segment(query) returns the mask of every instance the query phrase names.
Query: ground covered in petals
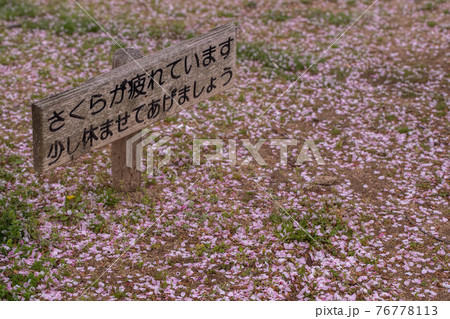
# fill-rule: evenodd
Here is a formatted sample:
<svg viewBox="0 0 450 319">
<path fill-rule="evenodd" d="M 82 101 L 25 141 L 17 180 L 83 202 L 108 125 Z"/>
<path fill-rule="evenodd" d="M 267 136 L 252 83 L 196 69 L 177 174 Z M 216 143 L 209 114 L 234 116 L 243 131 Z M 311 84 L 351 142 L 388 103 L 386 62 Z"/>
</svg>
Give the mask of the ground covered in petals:
<svg viewBox="0 0 450 319">
<path fill-rule="evenodd" d="M 85 0 L 79 1 L 121 45 L 140 48 L 146 55 L 229 22 L 239 23 L 238 78 L 235 87 L 150 128 L 170 138 L 168 144 L 174 153 L 171 163 L 152 175 L 145 175 L 143 188 L 134 193 L 120 193 L 111 188 L 110 147 L 105 147 L 40 177 L 33 171 L 31 112 L 31 102 L 74 87 L 92 77 L 111 70 L 111 55 L 118 47 L 73 1 L 33 0 L 0 0 L 0 300 L 434 300 L 448 300 L 450 296 L 449 262 L 450 218 L 449 36 L 450 4 L 444 1 L 379 0 L 333 45 L 335 41 L 373 2 L 356 0 L 248 1 L 229 0 L 217 1 L 120 1 Z M 237 141 L 237 166 L 225 161 L 201 161 L 201 165 L 192 164 L 193 138 L 221 138 L 228 153 L 230 140 Z M 248 153 L 242 142 L 245 138 L 254 144 L 260 139 L 267 139 L 259 152 L 267 165 L 261 166 L 253 160 L 247 165 L 240 165 Z M 319 165 L 313 158 L 297 166 L 295 162 L 305 141 L 313 140 L 326 165 Z M 269 139 L 297 139 L 298 146 L 290 146 L 287 166 L 280 163 L 280 149 L 269 144 Z"/>
</svg>

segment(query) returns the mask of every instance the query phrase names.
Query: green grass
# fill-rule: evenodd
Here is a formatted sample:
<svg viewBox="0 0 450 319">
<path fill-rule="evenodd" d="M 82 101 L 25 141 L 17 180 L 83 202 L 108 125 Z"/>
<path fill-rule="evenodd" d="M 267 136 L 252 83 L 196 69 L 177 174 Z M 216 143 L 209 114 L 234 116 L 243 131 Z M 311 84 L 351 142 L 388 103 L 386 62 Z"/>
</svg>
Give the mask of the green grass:
<svg viewBox="0 0 450 319">
<path fill-rule="evenodd" d="M 421 180 L 416 183 L 416 187 L 420 189 L 425 191 L 430 190 L 434 187 L 433 186 L 430 181 L 425 180 Z"/>
<path fill-rule="evenodd" d="M 396 116 L 391 114 L 387 114 L 385 117 L 387 121 L 392 122 L 392 121 L 396 121 L 398 120 Z"/>
<path fill-rule="evenodd" d="M 448 109 L 448 106 L 447 106 L 445 101 L 444 100 L 440 100 L 440 102 L 439 100 L 436 106 L 436 110 L 440 111 L 444 111 Z"/>
<path fill-rule="evenodd" d="M 244 192 L 242 200 L 247 203 L 255 198 L 256 193 L 253 191 L 247 191 L 245 192 Z"/>
<path fill-rule="evenodd" d="M 49 257 L 46 251 L 43 256 L 41 256 L 39 260 L 34 262 L 31 266 L 25 266 L 32 271 L 25 273 L 18 272 L 23 268 L 22 260 L 18 259 L 16 264 L 12 265 L 12 267 L 6 269 L 3 273 L 10 281 L 12 289 L 8 290 L 0 281 L 0 300 L 30 300 L 32 296 L 37 293 L 37 286 L 43 283 L 51 268 L 56 271 L 57 267 L 60 271 L 58 275 L 67 276 L 71 274 L 67 271 L 67 264 L 63 261 L 57 261 L 56 259 Z M 17 249 L 20 253 L 20 258 L 25 258 L 33 251 L 34 247 L 18 246 Z"/>
<path fill-rule="evenodd" d="M 401 126 L 397 128 L 397 132 L 401 133 L 402 134 L 407 134 L 410 130 L 410 128 L 406 126 Z"/>
<path fill-rule="evenodd" d="M 7 289 L 6 285 L 0 283 L 0 300 L 5 301 L 14 301 L 18 300 L 18 299 L 15 293 L 12 292 Z"/>
<path fill-rule="evenodd" d="M 230 246 L 224 243 L 219 243 L 221 244 L 218 244 L 212 248 L 212 252 L 215 253 L 225 253 L 230 247 Z"/>
<path fill-rule="evenodd" d="M 5 156 L 1 155 L 0 158 L 0 179 L 10 182 L 14 181 L 16 178 L 16 173 L 19 173 L 20 169 L 19 165 L 23 164 L 24 160 L 18 155 L 13 155 Z M 10 166 L 9 170 L 1 164 L 6 164 Z"/>
<path fill-rule="evenodd" d="M 283 12 L 279 10 L 269 10 L 268 12 L 263 15 L 262 14 L 262 19 L 265 23 L 266 22 L 269 20 L 271 20 L 277 22 L 282 22 L 287 20 L 291 17 L 288 14 Z"/>
<path fill-rule="evenodd" d="M 336 136 L 340 135 L 342 131 L 340 129 L 333 127 L 331 130 L 331 134 L 334 136 Z"/>
<path fill-rule="evenodd" d="M 170 25 L 169 32 L 176 34 L 174 35 L 182 35 L 184 32 L 186 28 L 185 22 L 182 20 L 174 20 L 170 22 L 169 27 Z"/>
<path fill-rule="evenodd" d="M 449 198 L 450 196 L 450 190 L 446 189 L 441 189 L 443 190 L 439 190 L 438 195 L 439 196 L 440 196 L 444 198 Z"/>
<path fill-rule="evenodd" d="M 42 13 L 51 14 L 51 17 L 42 16 L 36 19 L 30 19 L 23 22 L 23 27 L 27 29 L 35 29 L 50 30 L 58 34 L 74 35 L 75 34 L 83 34 L 97 32 L 101 30 L 100 26 L 88 16 L 81 12 L 71 12 L 71 10 L 61 6 L 51 9 L 46 8 L 47 12 L 39 12 Z M 34 15 L 37 16 L 37 11 Z"/>
<path fill-rule="evenodd" d="M 220 17 L 232 18 L 234 17 L 234 13 L 230 12 L 220 11 L 220 9 L 217 13 L 217 17 L 221 18 Z"/>
<path fill-rule="evenodd" d="M 126 293 L 124 291 L 120 291 L 118 290 L 114 293 L 114 297 L 117 299 L 122 299 L 126 297 Z"/>
<path fill-rule="evenodd" d="M 97 200 L 98 203 L 102 203 L 107 206 L 114 206 L 122 200 L 118 197 L 117 198 L 117 193 L 113 188 L 107 187 L 108 188 L 100 189 L 96 191 L 99 196 Z"/>
<path fill-rule="evenodd" d="M 257 3 L 254 1 L 244 1 L 244 5 L 246 8 L 253 9 L 257 7 Z"/>
<path fill-rule="evenodd" d="M 351 13 L 346 13 L 342 12 L 334 13 L 329 11 L 325 11 L 320 9 L 311 9 L 307 11 L 306 17 L 311 20 L 317 22 L 324 23 L 332 25 L 339 26 L 347 25 L 351 23 L 352 19 Z"/>
<path fill-rule="evenodd" d="M 85 218 L 85 214 L 87 209 L 81 193 L 77 193 L 76 195 L 66 196 L 65 202 L 62 210 L 57 210 L 52 207 L 46 208 L 46 212 L 50 219 L 60 222 L 66 225 L 74 225 L 78 223 Z"/>
<path fill-rule="evenodd" d="M 350 70 L 337 67 L 332 69 L 331 70 L 331 74 L 333 74 L 336 78 L 337 81 L 341 82 L 345 82 L 347 78 L 350 74 Z"/>
<path fill-rule="evenodd" d="M 436 9 L 436 4 L 433 2 L 428 2 L 428 4 L 427 2 L 423 8 L 423 10 L 432 11 Z"/>
<path fill-rule="evenodd" d="M 39 8 L 35 5 L 27 1 L 19 0 L 0 0 L 0 19 L 9 21 L 13 21 L 20 17 L 28 17 L 33 18 L 37 16 L 39 12 Z"/>
<path fill-rule="evenodd" d="M 8 192 L 8 196 L 0 198 L 0 244 L 6 244 L 10 246 L 17 243 L 24 238 L 33 239 L 37 238 L 38 234 L 38 217 L 39 213 L 31 206 L 33 205 L 27 203 L 28 199 L 34 198 L 38 195 L 36 191 L 28 187 L 20 186 Z M 20 165 L 24 163 L 23 158 L 17 155 L 11 155 L 9 156 L 0 156 L 0 179 L 10 182 L 13 181 L 20 176 L 22 169 Z"/>
<path fill-rule="evenodd" d="M 345 235 L 349 237 L 353 237 L 353 232 L 348 226 L 347 222 L 340 217 L 335 210 L 335 206 L 325 202 L 322 207 L 316 210 L 311 208 L 305 213 L 300 215 L 299 212 L 292 210 L 287 210 L 287 213 L 278 209 L 270 215 L 269 220 L 273 225 L 275 229 L 275 235 L 284 241 L 289 242 L 296 241 L 303 242 L 307 242 L 312 245 L 323 244 L 327 244 L 331 243 L 331 237 L 338 235 Z M 321 234 L 317 233 L 319 229 Z"/>
<path fill-rule="evenodd" d="M 439 95 L 435 97 L 435 100 L 437 100 L 436 109 L 436 115 L 442 117 L 446 116 L 448 111 L 448 106 L 446 102 L 444 97 L 441 95 Z"/>
<path fill-rule="evenodd" d="M 71 13 L 64 13 L 59 16 L 59 20 L 56 26 L 56 31 L 60 33 L 64 33 L 68 35 L 73 35 L 74 33 L 83 34 L 91 32 L 96 32 L 100 30 L 100 28 L 91 18 L 86 15 L 77 14 Z"/>
<path fill-rule="evenodd" d="M 148 34 L 151 39 L 176 38 L 176 37 L 191 38 L 196 35 L 191 32 L 186 32 L 186 23 L 182 20 L 170 20 L 172 21 L 163 22 L 149 26 L 143 32 Z M 142 32 L 135 28 L 134 33 L 138 34 Z"/>
<path fill-rule="evenodd" d="M 20 296 L 26 300 L 30 300 L 31 296 L 35 295 L 35 289 L 45 275 L 43 274 L 39 274 L 36 276 L 34 272 L 27 275 L 16 273 L 12 273 L 8 276 L 11 281 L 11 285 L 16 288 L 16 291 L 20 286 Z M 0 283 L 0 300 L 8 300 L 12 301 L 15 300 L 20 300 L 17 293 L 9 291 L 5 288 L 7 287 Z M 26 282 L 28 284 L 28 288 L 24 288 L 23 286 Z"/>
<path fill-rule="evenodd" d="M 165 31 L 162 25 L 158 24 L 152 26 L 147 28 L 147 32 L 149 37 L 152 39 L 161 39 L 163 36 L 165 32 Z"/>
<path fill-rule="evenodd" d="M 103 216 L 99 215 L 97 215 L 90 223 L 88 227 L 91 231 L 97 234 L 107 232 L 108 230 L 108 226 L 107 222 Z"/>
<path fill-rule="evenodd" d="M 306 70 L 312 64 L 312 57 L 301 55 L 297 52 L 282 50 L 270 47 L 263 43 L 259 42 L 254 42 L 252 43 L 238 44 L 237 51 L 237 56 L 239 60 L 258 61 L 269 74 L 281 77 L 287 79 L 294 79 L 298 76 L 298 72 Z M 315 75 L 318 71 L 315 64 L 309 71 Z"/>
<path fill-rule="evenodd" d="M 406 99 L 410 98 L 414 98 L 418 96 L 419 95 L 415 92 L 411 90 L 407 90 L 402 92 L 401 97 Z"/>
<path fill-rule="evenodd" d="M 0 207 L 2 207 L 2 211 L 0 217 L 0 243 L 11 245 L 16 243 L 25 238 L 35 239 L 38 235 L 38 214 L 31 206 L 24 201 L 25 198 L 30 197 L 31 194 L 25 189 L 19 189 L 9 193 L 7 198 L 0 199 Z"/>
</svg>

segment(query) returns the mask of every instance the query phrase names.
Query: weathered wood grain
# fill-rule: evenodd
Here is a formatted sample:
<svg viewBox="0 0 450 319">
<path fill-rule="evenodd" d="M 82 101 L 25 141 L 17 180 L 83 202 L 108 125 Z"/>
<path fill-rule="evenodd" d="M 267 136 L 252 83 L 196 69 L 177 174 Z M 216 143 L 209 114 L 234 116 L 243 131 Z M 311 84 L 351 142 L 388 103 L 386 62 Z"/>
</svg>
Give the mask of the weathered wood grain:
<svg viewBox="0 0 450 319">
<path fill-rule="evenodd" d="M 42 172 L 70 161 L 88 152 L 113 142 L 140 130 L 165 117 L 178 112 L 231 87 L 236 76 L 236 57 L 237 27 L 232 23 L 217 28 L 204 35 L 186 41 L 121 66 L 87 81 L 80 86 L 33 103 L 32 107 L 34 158 L 35 171 Z M 140 95 L 138 90 L 133 90 L 133 83 L 138 83 L 142 77 L 146 79 Z M 161 87 L 155 83 L 150 87 L 151 77 L 159 82 L 159 69 L 162 69 Z M 207 63 L 208 51 L 212 47 L 214 60 Z M 184 86 L 189 90 L 187 94 L 189 100 L 182 100 Z M 120 102 L 122 82 L 125 86 L 123 100 Z M 166 100 L 166 111 L 163 110 L 162 100 Z M 109 124 L 112 135 L 105 129 Z M 155 103 L 159 98 L 159 111 Z M 105 99 L 105 106 L 101 103 L 101 99 Z M 175 101 L 170 109 L 170 101 Z M 101 127 L 106 134 L 101 135 Z M 194 85 L 197 90 L 194 98 Z M 116 88 L 116 100 L 113 93 Z M 230 43 L 227 51 L 226 43 Z M 168 101 L 163 97 L 171 97 Z M 124 118 L 128 119 L 124 126 Z M 210 86 L 212 81 L 215 86 Z M 90 135 L 91 130 L 94 134 Z"/>
<path fill-rule="evenodd" d="M 140 187 L 142 182 L 141 172 L 133 165 L 129 168 L 126 164 L 126 144 L 127 140 L 140 132 L 136 132 L 112 142 L 111 147 L 111 166 L 112 182 L 114 189 L 121 191 L 128 192 L 134 191 Z M 136 59 L 143 57 L 143 55 L 141 51 L 135 48 L 118 49 L 114 54 L 112 64 L 113 69 L 119 67 Z"/>
</svg>

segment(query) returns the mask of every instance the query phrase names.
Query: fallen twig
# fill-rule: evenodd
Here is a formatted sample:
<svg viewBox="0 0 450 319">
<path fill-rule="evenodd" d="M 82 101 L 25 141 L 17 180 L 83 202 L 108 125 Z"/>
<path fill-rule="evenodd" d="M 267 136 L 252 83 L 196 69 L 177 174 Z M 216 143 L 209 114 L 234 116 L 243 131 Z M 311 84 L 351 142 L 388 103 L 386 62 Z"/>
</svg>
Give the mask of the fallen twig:
<svg viewBox="0 0 450 319">
<path fill-rule="evenodd" d="M 437 237 L 430 233 L 426 231 L 421 227 L 414 223 L 409 216 L 407 212 L 405 212 L 406 218 L 409 222 L 412 225 L 416 227 L 423 233 L 435 239 L 435 240 L 449 244 L 450 244 L 450 241 L 442 238 Z"/>
</svg>

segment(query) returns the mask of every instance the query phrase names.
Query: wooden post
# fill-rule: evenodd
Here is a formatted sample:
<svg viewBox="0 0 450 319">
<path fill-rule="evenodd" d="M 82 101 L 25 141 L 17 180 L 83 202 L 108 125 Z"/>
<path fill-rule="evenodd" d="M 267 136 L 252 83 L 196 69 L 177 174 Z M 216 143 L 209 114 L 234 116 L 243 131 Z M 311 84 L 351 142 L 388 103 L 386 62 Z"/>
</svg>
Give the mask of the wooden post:
<svg viewBox="0 0 450 319">
<path fill-rule="evenodd" d="M 141 133 L 138 131 L 111 143 L 111 157 L 112 177 L 113 187 L 117 190 L 126 192 L 130 192 L 134 191 L 140 187 L 142 178 L 141 176 L 141 172 L 137 170 L 134 163 L 132 168 L 126 165 L 126 141 L 135 135 Z M 133 48 L 126 48 L 115 51 L 113 58 L 112 65 L 113 69 L 133 61 L 133 59 L 138 59 L 144 56 L 139 49 Z"/>
</svg>

